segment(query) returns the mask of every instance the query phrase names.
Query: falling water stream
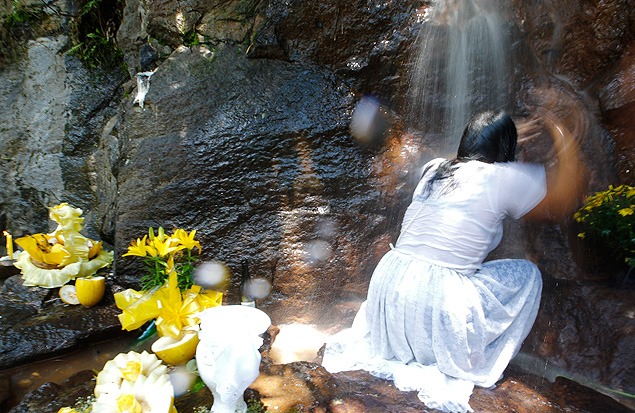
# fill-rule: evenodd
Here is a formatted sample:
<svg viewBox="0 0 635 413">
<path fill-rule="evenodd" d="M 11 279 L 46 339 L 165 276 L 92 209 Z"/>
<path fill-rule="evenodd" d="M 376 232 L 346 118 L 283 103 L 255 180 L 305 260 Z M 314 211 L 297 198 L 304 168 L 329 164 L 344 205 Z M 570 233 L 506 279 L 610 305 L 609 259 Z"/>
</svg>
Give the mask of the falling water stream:
<svg viewBox="0 0 635 413">
<path fill-rule="evenodd" d="M 484 110 L 508 109 L 511 100 L 510 43 L 505 24 L 505 6 L 499 0 L 434 0 L 426 18 L 428 20 L 419 36 L 419 48 L 411 78 L 411 103 L 410 118 L 414 125 L 430 136 L 436 136 L 438 151 L 444 155 L 453 153 L 456 149 L 461 132 L 470 116 L 476 112 Z"/>
</svg>

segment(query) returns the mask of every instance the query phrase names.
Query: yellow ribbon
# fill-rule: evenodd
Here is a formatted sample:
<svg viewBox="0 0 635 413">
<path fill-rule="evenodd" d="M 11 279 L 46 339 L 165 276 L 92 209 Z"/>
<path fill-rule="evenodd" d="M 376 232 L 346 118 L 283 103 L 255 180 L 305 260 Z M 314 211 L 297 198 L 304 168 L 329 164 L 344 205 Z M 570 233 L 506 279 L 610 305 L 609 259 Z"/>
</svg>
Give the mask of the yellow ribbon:
<svg viewBox="0 0 635 413">
<path fill-rule="evenodd" d="M 172 271 L 166 284 L 155 290 L 144 294 L 131 289 L 114 294 L 117 307 L 122 310 L 122 314 L 118 316 L 123 329 L 130 331 L 140 327 L 148 321 L 155 318 L 158 336 L 167 336 L 177 339 L 180 335 L 183 328 L 199 325 L 198 313 L 206 309 L 222 304 L 222 293 L 214 291 L 201 291 L 201 287 L 196 285 L 181 293 L 179 289 L 176 273 Z"/>
</svg>

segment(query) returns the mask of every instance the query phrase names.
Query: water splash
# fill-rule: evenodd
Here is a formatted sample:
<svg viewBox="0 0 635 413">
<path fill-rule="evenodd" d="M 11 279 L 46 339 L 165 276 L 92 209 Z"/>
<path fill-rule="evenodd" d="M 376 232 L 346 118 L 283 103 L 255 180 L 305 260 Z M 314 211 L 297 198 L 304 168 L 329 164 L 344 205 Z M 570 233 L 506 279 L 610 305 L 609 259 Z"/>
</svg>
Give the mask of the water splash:
<svg viewBox="0 0 635 413">
<path fill-rule="evenodd" d="M 422 28 L 419 39 L 419 48 L 411 80 L 411 121 L 416 128 L 437 137 L 436 142 L 443 155 L 454 152 L 463 129 L 468 119 L 479 111 L 508 108 L 511 101 L 510 86 L 509 46 L 510 42 L 506 33 L 504 6 L 497 0 L 434 0 Z"/>
<path fill-rule="evenodd" d="M 137 103 L 143 110 L 144 101 L 149 89 L 151 76 L 154 74 L 154 70 L 149 72 L 143 72 L 137 73 L 137 94 L 134 100 L 133 105 Z"/>
<path fill-rule="evenodd" d="M 284 364 L 299 361 L 314 361 L 318 356 L 318 350 L 327 342 L 328 335 L 318 329 L 315 325 L 295 324 L 284 324 L 277 326 L 280 330 L 271 347 L 270 356 L 276 364 Z"/>
</svg>

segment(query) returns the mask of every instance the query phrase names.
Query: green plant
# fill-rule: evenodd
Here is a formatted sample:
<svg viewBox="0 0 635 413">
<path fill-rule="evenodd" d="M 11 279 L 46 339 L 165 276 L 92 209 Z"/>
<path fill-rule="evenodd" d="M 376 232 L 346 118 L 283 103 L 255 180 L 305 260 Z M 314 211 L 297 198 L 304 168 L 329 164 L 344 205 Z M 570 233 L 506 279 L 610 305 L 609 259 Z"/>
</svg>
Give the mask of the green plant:
<svg viewBox="0 0 635 413">
<path fill-rule="evenodd" d="M 84 65 L 90 68 L 95 68 L 100 66 L 110 68 L 117 66 L 124 66 L 123 53 L 116 42 L 116 34 L 122 18 L 123 1 L 117 0 L 87 0 L 79 10 L 78 14 L 72 21 L 72 36 L 71 47 L 68 53 L 80 59 Z"/>
<path fill-rule="evenodd" d="M 598 192 L 587 198 L 585 205 L 573 216 L 583 229 L 577 236 L 583 239 L 590 239 L 599 241 L 604 245 L 617 257 L 624 260 L 631 268 L 635 266 L 635 188 L 627 185 L 622 185 L 617 187 L 609 186 L 608 191 Z"/>
<path fill-rule="evenodd" d="M 17 56 L 26 49 L 26 45 L 30 39 L 37 38 L 45 32 L 45 22 L 49 16 L 44 10 L 44 3 L 29 4 L 29 5 L 20 4 L 17 0 L 13 0 L 10 4 L 12 5 L 12 14 L 4 15 L 0 29 L 0 58 L 11 60 Z"/>
<path fill-rule="evenodd" d="M 132 242 L 124 256 L 138 256 L 143 258 L 146 265 L 147 274 L 141 280 L 143 289 L 148 290 L 164 285 L 170 273 L 174 271 L 177 275 L 178 285 L 181 291 L 188 289 L 194 284 L 192 278 L 197 257 L 193 255 L 193 250 L 197 247 L 200 254 L 200 243 L 194 239 L 197 230 L 192 231 L 188 234 L 184 229 L 177 229 L 168 237 L 161 226 L 155 235 L 153 228 L 149 228 L 148 234 L 141 239 Z"/>
</svg>

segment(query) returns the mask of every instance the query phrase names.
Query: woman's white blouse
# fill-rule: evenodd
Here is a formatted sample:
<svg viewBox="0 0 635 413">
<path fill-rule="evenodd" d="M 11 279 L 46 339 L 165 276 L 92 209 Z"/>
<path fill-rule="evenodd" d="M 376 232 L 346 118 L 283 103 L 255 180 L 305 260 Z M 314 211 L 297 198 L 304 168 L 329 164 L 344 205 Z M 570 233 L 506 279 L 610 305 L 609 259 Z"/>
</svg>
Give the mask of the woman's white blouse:
<svg viewBox="0 0 635 413">
<path fill-rule="evenodd" d="M 502 221 L 507 216 L 518 219 L 534 208 L 546 196 L 546 182 L 544 166 L 515 162 L 490 164 L 476 161 L 471 161 L 459 164 L 452 177 L 435 183 L 430 194 L 427 193 L 427 183 L 444 159 L 436 159 L 429 162 L 424 168 L 425 173 L 414 192 L 412 202 L 406 211 L 396 248 L 402 252 L 414 255 L 435 264 L 451 268 L 466 275 L 472 274 L 479 268 L 489 252 L 499 244 L 503 230 Z"/>
</svg>

